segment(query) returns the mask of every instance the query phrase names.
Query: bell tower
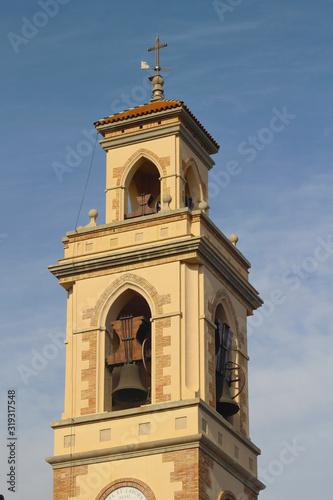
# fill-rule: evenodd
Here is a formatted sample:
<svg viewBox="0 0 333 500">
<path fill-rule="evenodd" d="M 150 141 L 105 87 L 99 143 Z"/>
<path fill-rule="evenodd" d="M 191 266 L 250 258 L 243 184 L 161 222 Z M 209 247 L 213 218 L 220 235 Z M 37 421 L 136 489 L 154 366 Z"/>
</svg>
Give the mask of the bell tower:
<svg viewBox="0 0 333 500">
<path fill-rule="evenodd" d="M 94 125 L 101 136 L 100 144 L 106 153 L 106 223 L 97 224 L 97 210 L 89 211 L 90 223 L 67 233 L 64 239 L 64 257 L 49 269 L 67 292 L 67 318 L 65 403 L 61 420 L 51 422 L 55 437 L 54 456 L 47 459 L 54 469 L 54 500 L 109 500 L 113 499 L 160 500 L 181 499 L 254 500 L 264 486 L 257 478 L 257 457 L 260 451 L 249 438 L 246 320 L 263 303 L 248 280 L 249 263 L 236 246 L 237 237 L 226 238 L 209 218 L 208 171 L 215 165 L 211 157 L 220 147 L 181 100 L 164 100 L 158 55 L 160 46 L 158 36 L 155 44 L 156 60 L 152 100 L 148 103 L 97 121 Z"/>
</svg>

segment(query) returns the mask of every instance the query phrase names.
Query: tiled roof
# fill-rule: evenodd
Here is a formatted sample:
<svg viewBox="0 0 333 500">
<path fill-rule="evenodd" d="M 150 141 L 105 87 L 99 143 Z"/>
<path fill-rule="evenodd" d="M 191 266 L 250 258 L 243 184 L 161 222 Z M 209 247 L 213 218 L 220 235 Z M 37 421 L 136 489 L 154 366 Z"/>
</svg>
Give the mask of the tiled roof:
<svg viewBox="0 0 333 500">
<path fill-rule="evenodd" d="M 110 116 L 100 120 L 94 123 L 95 127 L 102 125 L 109 124 L 135 117 L 146 115 L 157 112 L 169 109 L 182 107 L 189 114 L 205 133 L 213 142 L 218 149 L 219 145 L 207 131 L 189 109 L 182 101 L 174 100 L 159 100 L 135 107 L 130 109 Z"/>
</svg>

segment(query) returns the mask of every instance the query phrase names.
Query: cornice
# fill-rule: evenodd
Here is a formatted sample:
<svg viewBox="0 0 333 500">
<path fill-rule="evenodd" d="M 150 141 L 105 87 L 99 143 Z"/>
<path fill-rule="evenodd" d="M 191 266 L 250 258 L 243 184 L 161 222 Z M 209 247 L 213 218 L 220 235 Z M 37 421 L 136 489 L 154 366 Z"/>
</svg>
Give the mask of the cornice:
<svg viewBox="0 0 333 500">
<path fill-rule="evenodd" d="M 197 139 L 201 145 L 205 148 L 209 155 L 217 153 L 219 149 L 218 145 L 206 130 L 202 126 L 191 114 L 189 110 L 180 103 L 180 105 L 175 107 L 160 110 L 156 110 L 152 113 L 148 113 L 143 115 L 137 115 L 129 117 L 126 117 L 126 119 L 103 123 L 96 123 L 95 126 L 98 131 L 105 137 L 105 133 L 121 130 L 125 130 L 139 124 L 159 121 L 164 118 L 169 118 L 172 116 L 180 117 L 179 118 Z M 135 141 L 135 135 L 139 134 L 140 142 L 144 136 L 146 130 L 141 131 L 124 133 L 121 139 L 125 139 L 124 143 L 128 144 L 128 137 L 132 135 Z M 162 125 L 150 130 L 151 134 L 163 137 L 164 130 L 167 125 Z M 105 139 L 100 142 L 105 150 L 104 144 L 107 144 L 108 139 Z M 115 140 L 113 147 L 118 147 L 118 142 Z M 119 139 L 119 136 L 118 136 L 113 139 Z"/>
<path fill-rule="evenodd" d="M 139 442 L 113 447 L 50 457 L 45 460 L 55 469 L 114 460 L 130 458 L 196 447 L 204 451 L 235 477 L 242 481 L 257 492 L 265 488 L 264 484 L 243 467 L 218 446 L 205 434 L 200 433 L 159 440 Z M 72 431 L 75 426 L 88 424 L 134 417 L 138 415 L 146 414 L 146 415 L 172 411 L 180 408 L 195 407 L 206 412 L 223 427 L 229 431 L 256 455 L 260 455 L 260 449 L 253 444 L 249 439 L 234 429 L 235 428 L 206 403 L 198 397 L 188 400 L 163 403 L 143 406 L 127 410 L 82 416 L 51 423 L 53 429 L 70 427 Z"/>
<path fill-rule="evenodd" d="M 52 429 L 63 428 L 69 428 L 73 426 L 77 426 L 101 422 L 112 422 L 113 420 L 126 419 L 140 415 L 146 415 L 177 410 L 184 408 L 198 407 L 207 413 L 220 425 L 225 428 L 246 446 L 257 455 L 261 454 L 260 450 L 251 440 L 241 433 L 230 423 L 203 400 L 200 398 L 190 398 L 190 399 L 143 405 L 137 408 L 129 408 L 124 410 L 120 410 L 108 412 L 103 412 L 98 414 L 82 415 L 71 418 L 51 422 Z"/>
<path fill-rule="evenodd" d="M 250 263 L 235 245 L 233 245 L 230 241 L 214 223 L 204 212 L 200 211 L 192 211 L 192 221 L 194 222 L 196 217 L 199 216 L 202 223 L 207 226 L 208 229 L 212 232 L 214 236 L 228 251 L 233 253 L 233 257 L 240 262 L 243 267 L 248 269 L 252 268 Z"/>
<path fill-rule="evenodd" d="M 248 282 L 243 279 L 230 267 L 229 263 L 225 262 L 217 252 L 210 242 L 204 237 L 189 237 L 176 241 L 166 242 L 149 247 L 132 250 L 79 260 L 75 260 L 65 261 L 49 267 L 50 272 L 59 279 L 77 276 L 107 269 L 131 265 L 159 259 L 174 257 L 179 260 L 197 259 L 197 262 L 212 268 L 225 280 L 230 284 L 233 289 L 235 294 L 240 295 L 251 311 L 261 306 L 263 302 Z"/>
<path fill-rule="evenodd" d="M 165 211 L 161 211 L 148 215 L 140 216 L 136 217 L 94 226 L 88 226 L 66 232 L 66 237 L 62 239 L 65 241 L 76 239 L 88 239 L 92 237 L 99 237 L 101 233 L 107 232 L 109 234 L 115 234 L 122 231 L 129 231 L 133 229 L 137 230 L 142 224 L 145 228 L 147 224 L 152 225 L 163 224 L 172 222 L 172 220 L 181 216 L 190 220 L 191 214 L 190 208 L 185 208 L 181 208 Z"/>
<path fill-rule="evenodd" d="M 209 138 L 202 131 L 194 122 L 193 126 L 195 130 L 191 130 L 189 121 L 185 119 L 183 124 L 181 121 L 174 123 L 166 124 L 162 124 L 156 127 L 124 133 L 125 134 L 105 138 L 99 141 L 102 147 L 106 152 L 111 149 L 127 146 L 134 144 L 142 143 L 146 141 L 157 139 L 174 135 L 179 135 L 203 162 L 209 170 L 211 169 L 215 163 L 209 155 L 217 153 L 217 148 L 213 149 L 211 146 Z"/>
<path fill-rule="evenodd" d="M 222 467 L 239 480 L 258 493 L 266 487 L 258 478 L 254 476 L 216 445 L 205 435 L 201 433 L 160 440 L 145 442 L 141 442 L 109 448 L 49 457 L 45 459 L 52 466 L 54 470 L 67 467 L 80 466 L 88 464 L 106 462 L 157 454 L 191 448 L 198 448 L 207 454 L 216 461 Z"/>
<path fill-rule="evenodd" d="M 113 235 L 120 232 L 134 230 L 139 230 L 141 226 L 164 224 L 170 222 L 177 218 L 181 217 L 190 221 L 195 222 L 199 221 L 211 232 L 218 241 L 245 269 L 249 269 L 251 265 L 237 247 L 232 244 L 229 240 L 204 212 L 200 210 L 191 210 L 188 208 L 180 208 L 168 211 L 161 211 L 157 213 L 105 224 L 100 224 L 94 227 L 88 226 L 72 231 L 68 231 L 62 241 L 65 243 L 76 241 L 83 241 L 89 239 L 107 235 Z"/>
</svg>

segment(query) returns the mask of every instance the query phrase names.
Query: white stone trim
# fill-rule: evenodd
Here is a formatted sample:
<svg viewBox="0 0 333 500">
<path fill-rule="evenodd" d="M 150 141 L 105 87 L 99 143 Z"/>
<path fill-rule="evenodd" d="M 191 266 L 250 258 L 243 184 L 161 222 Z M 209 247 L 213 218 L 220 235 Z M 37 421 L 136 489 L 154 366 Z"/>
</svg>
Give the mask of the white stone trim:
<svg viewBox="0 0 333 500">
<path fill-rule="evenodd" d="M 182 313 L 181 311 L 177 311 L 175 312 L 167 313 L 153 316 L 150 320 L 152 322 L 156 320 L 172 317 L 178 316 L 182 317 Z"/>
</svg>

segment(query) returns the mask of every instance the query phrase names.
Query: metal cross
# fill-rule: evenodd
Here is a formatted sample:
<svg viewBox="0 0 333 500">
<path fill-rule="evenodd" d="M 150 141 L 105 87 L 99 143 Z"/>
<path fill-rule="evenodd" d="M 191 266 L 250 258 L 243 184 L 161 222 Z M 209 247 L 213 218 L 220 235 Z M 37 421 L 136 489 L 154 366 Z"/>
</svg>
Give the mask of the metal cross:
<svg viewBox="0 0 333 500">
<path fill-rule="evenodd" d="M 167 46 L 167 43 L 159 44 L 159 40 L 158 33 L 155 40 L 155 46 L 148 48 L 148 51 L 152 51 L 155 50 L 155 69 L 157 75 L 161 69 L 164 70 L 169 70 L 173 68 L 160 68 L 159 63 L 159 49 Z"/>
</svg>

